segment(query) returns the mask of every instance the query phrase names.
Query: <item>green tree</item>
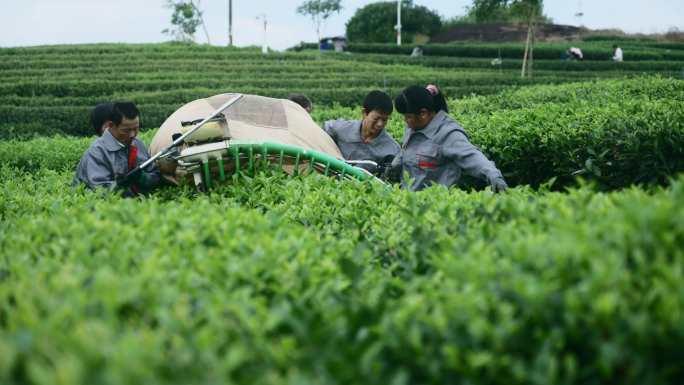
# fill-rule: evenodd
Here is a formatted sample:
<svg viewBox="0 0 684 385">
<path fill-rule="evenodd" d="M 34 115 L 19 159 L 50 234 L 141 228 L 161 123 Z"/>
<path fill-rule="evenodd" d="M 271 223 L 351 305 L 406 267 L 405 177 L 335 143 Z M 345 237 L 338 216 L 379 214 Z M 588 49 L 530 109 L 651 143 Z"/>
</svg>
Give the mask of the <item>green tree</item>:
<svg viewBox="0 0 684 385">
<path fill-rule="evenodd" d="M 542 13 L 542 2 L 537 1 L 517 0 L 473 0 L 473 5 L 469 7 L 467 14 L 461 18 L 468 22 L 482 23 L 491 22 L 527 22 L 528 18 L 528 14 L 527 9 L 532 6 L 539 11 L 537 18 L 537 22 L 552 22 L 552 19 Z"/>
<path fill-rule="evenodd" d="M 317 39 L 320 49 L 320 44 L 321 36 L 320 32 L 322 24 L 334 13 L 338 12 L 342 9 L 341 0 L 307 0 L 297 8 L 297 13 L 302 15 L 311 17 L 313 23 L 316 31 Z"/>
<path fill-rule="evenodd" d="M 353 17 L 346 23 L 346 33 L 348 40 L 356 42 L 379 43 L 392 42 L 396 36 L 395 26 L 397 17 L 397 6 L 395 1 L 383 1 L 369 4 L 357 10 Z M 402 34 L 407 41 L 412 41 L 416 34 L 423 34 L 429 36 L 440 31 L 442 23 L 441 19 L 437 13 L 423 6 L 415 6 L 412 1 L 402 2 Z"/>
<path fill-rule="evenodd" d="M 195 38 L 194 36 L 198 26 L 202 26 L 207 39 L 207 43 L 211 44 L 209 36 L 203 17 L 203 13 L 199 7 L 200 0 L 196 2 L 192 1 L 167 0 L 166 7 L 172 9 L 171 23 L 173 27 L 165 29 L 161 32 L 170 36 L 176 40 L 186 42 L 194 42 Z"/>
<path fill-rule="evenodd" d="M 461 15 L 450 17 L 452 18 L 447 18 L 442 21 L 442 31 L 447 31 L 464 24 L 476 24 L 477 22 L 473 16 L 469 14 Z"/>
</svg>

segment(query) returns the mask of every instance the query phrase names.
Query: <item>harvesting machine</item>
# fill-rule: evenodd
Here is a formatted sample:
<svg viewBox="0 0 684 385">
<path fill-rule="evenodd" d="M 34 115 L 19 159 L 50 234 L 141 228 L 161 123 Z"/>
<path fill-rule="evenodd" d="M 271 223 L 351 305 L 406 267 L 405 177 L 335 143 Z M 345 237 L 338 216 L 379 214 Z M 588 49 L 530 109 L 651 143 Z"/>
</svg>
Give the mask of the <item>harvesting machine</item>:
<svg viewBox="0 0 684 385">
<path fill-rule="evenodd" d="M 376 179 L 371 173 L 354 162 L 345 161 L 334 141 L 316 124 L 302 107 L 292 101 L 254 95 L 227 93 L 193 101 L 182 106 L 166 119 L 151 142 L 150 149 L 152 156 L 141 168 L 156 161 L 164 178 L 174 184 L 192 184 L 202 190 L 210 189 L 215 182 L 225 180 L 240 173 L 254 174 L 257 167 L 267 164 L 280 168 L 289 175 L 316 173 L 338 178 L 363 180 Z M 367 160 L 362 166 L 370 166 Z"/>
</svg>

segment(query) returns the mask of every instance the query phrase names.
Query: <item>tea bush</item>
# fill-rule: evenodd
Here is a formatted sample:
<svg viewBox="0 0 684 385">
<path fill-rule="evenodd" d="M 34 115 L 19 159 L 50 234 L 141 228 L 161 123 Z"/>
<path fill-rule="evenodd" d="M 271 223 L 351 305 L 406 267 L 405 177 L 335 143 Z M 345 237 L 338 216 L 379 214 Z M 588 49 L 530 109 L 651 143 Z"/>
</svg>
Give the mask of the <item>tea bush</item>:
<svg viewBox="0 0 684 385">
<path fill-rule="evenodd" d="M 286 179 L 265 173 L 201 196 L 166 189 L 147 199 L 129 200 L 67 188 L 72 173 L 41 169 L 28 174 L 3 166 L 0 175 L 4 181 L 0 196 L 0 382 L 33 384 L 186 383 L 364 383 L 488 384 L 583 383 L 667 384 L 681 377 L 683 330 L 684 292 L 684 179 L 650 193 L 634 188 L 606 195 L 585 187 L 563 193 L 536 192 L 522 188 L 500 195 L 433 188 L 416 194 L 369 184 L 336 182 L 326 178 Z"/>
<path fill-rule="evenodd" d="M 452 116 L 468 131 L 472 142 L 480 147 L 500 168 L 510 184 L 538 186 L 552 179 L 556 189 L 575 184 L 577 175 L 596 182 L 604 189 L 616 189 L 635 184 L 667 184 L 668 178 L 684 171 L 684 81 L 660 78 L 637 78 L 637 79 L 590 82 L 563 85 L 528 87 L 490 96 L 471 97 L 450 101 Z M 13 140 L 0 142 L 0 163 L 28 170 L 45 167 L 56 170 L 73 169 L 91 140 L 62 137 L 53 139 Z M 320 124 L 326 120 L 341 118 L 361 119 L 360 107 L 353 108 L 334 106 L 314 109 L 313 118 Z M 388 130 L 393 137 L 401 141 L 404 125 L 402 117 L 394 113 L 388 125 Z M 148 114 L 164 117 L 163 111 L 143 110 L 143 126 L 149 119 Z M 143 137 L 150 141 L 154 131 L 146 131 Z M 475 181 L 466 181 L 464 187 L 479 186 Z"/>
<path fill-rule="evenodd" d="M 23 138 L 53 135 L 90 135 L 86 113 L 97 103 L 115 100 L 134 100 L 145 113 L 144 128 L 158 127 L 165 118 L 183 104 L 195 99 L 226 92 L 251 93 L 282 98 L 293 92 L 302 92 L 308 95 L 317 106 L 357 105 L 370 89 L 382 89 L 394 95 L 409 84 L 436 83 L 451 97 L 494 94 L 506 88 L 545 84 L 553 84 L 600 78 L 611 78 L 653 73 L 680 78 L 684 68 L 676 58 L 620 63 L 592 61 L 572 63 L 555 60 L 537 60 L 534 79 L 519 79 L 519 59 L 505 60 L 500 67 L 492 67 L 490 60 L 477 57 L 428 56 L 417 59 L 395 55 L 315 53 L 310 52 L 261 54 L 256 49 L 229 49 L 221 47 L 163 44 L 136 45 L 124 44 L 96 44 L 92 45 L 0 48 L 0 139 Z M 639 50 L 666 50 L 647 45 Z"/>
<path fill-rule="evenodd" d="M 0 49 L 0 137 L 13 139 L 0 141 L 0 351 L 0 384 L 607 384 L 672 384 L 684 377 L 684 323 L 684 153 L 684 87 L 680 80 L 652 77 L 527 87 L 505 71 L 435 70 L 418 64 L 386 65 L 371 62 L 388 56 L 293 54 L 260 55 L 257 49 L 230 49 L 184 44 L 136 45 L 102 44 Z M 272 96 L 303 90 L 315 98 L 314 120 L 360 117 L 359 102 L 371 86 L 397 91 L 409 83 L 437 82 L 448 97 L 452 114 L 514 185 L 506 194 L 432 187 L 415 194 L 390 186 L 321 177 L 287 178 L 273 170 L 238 178 L 203 195 L 182 188 L 162 188 L 150 196 L 132 199 L 70 187 L 76 163 L 94 137 L 59 136 L 63 133 L 89 135 L 85 112 L 100 101 L 131 97 L 142 105 L 143 140 L 149 143 L 159 122 L 186 100 L 226 91 L 227 84 Z M 571 70 L 560 77 L 539 70 L 538 84 L 618 75 L 597 67 L 601 74 Z M 403 132 L 403 118 L 394 113 L 387 130 L 399 140 Z M 208 69 L 204 75 L 182 75 L 200 62 Z M 454 99 L 469 92 L 493 93 L 507 87 L 503 93 Z M 644 43 L 644 55 L 660 52 L 655 44 Z M 25 139 L 35 134 L 55 136 Z"/>
<path fill-rule="evenodd" d="M 427 44 L 422 46 L 424 55 L 435 56 L 478 57 L 493 58 L 497 57 L 518 59 L 523 57 L 525 47 L 524 43 L 470 43 L 436 44 Z M 585 60 L 609 61 L 612 56 L 612 43 L 558 42 L 560 43 L 536 43 L 534 50 L 534 59 L 552 59 L 559 60 L 564 52 L 572 46 L 580 46 Z M 666 49 L 662 46 L 643 44 L 621 45 L 625 50 L 625 60 L 634 61 L 671 60 L 684 61 L 684 53 L 679 50 Z M 410 55 L 414 46 L 410 45 L 398 46 L 394 44 L 380 43 L 350 43 L 348 51 L 362 53 L 378 53 Z"/>
<path fill-rule="evenodd" d="M 497 163 L 511 182 L 537 185 L 554 177 L 561 187 L 572 181 L 575 175 L 581 175 L 596 181 L 605 188 L 615 188 L 635 184 L 665 183 L 668 177 L 684 171 L 684 82 L 654 78 L 623 81 L 604 81 L 592 84 L 566 85 L 536 88 L 533 92 L 515 91 L 485 99 L 464 100 L 462 104 L 456 103 L 453 114 L 471 133 L 473 141 L 481 145 Z"/>
</svg>

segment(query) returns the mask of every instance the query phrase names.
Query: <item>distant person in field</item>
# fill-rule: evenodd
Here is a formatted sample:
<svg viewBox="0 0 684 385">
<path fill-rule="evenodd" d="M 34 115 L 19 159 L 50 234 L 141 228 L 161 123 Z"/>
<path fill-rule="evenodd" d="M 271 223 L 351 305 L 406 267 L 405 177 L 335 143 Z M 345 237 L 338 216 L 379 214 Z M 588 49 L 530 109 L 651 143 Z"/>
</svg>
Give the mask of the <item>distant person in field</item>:
<svg viewBox="0 0 684 385">
<path fill-rule="evenodd" d="M 583 59 L 583 54 L 580 48 L 576 47 L 570 47 L 567 51 L 567 56 L 569 60 L 575 60 L 582 61 Z"/>
<path fill-rule="evenodd" d="M 612 60 L 616 62 L 623 62 L 623 50 L 616 44 L 614 44 L 613 47 L 613 55 Z"/>
<path fill-rule="evenodd" d="M 102 135 L 92 143 L 79 162 L 73 182 L 73 185 L 84 184 L 91 189 L 103 188 L 122 191 L 125 196 L 133 196 L 151 191 L 159 183 L 160 175 L 156 165 L 151 165 L 137 174 L 126 177 L 135 167 L 150 158 L 150 154 L 142 141 L 136 138 L 139 131 L 140 113 L 135 104 L 131 102 L 117 102 L 112 105 L 111 113 L 107 119 L 110 123 Z"/>
<path fill-rule="evenodd" d="M 383 172 L 384 168 L 390 165 L 394 157 L 400 149 L 398 144 L 385 130 L 388 120 L 393 111 L 392 99 L 384 92 L 376 90 L 367 94 L 363 101 L 360 120 L 332 120 L 324 122 L 323 128 L 335 142 L 346 160 L 358 161 L 369 160 L 379 164 L 378 174 Z M 363 163 L 358 165 L 364 167 Z"/>
<path fill-rule="evenodd" d="M 112 113 L 113 105 L 112 103 L 102 103 L 94 107 L 90 115 L 90 119 L 91 125 L 97 136 L 101 136 L 108 128 L 111 123 L 110 117 Z"/>
<path fill-rule="evenodd" d="M 395 98 L 395 106 L 398 112 L 404 115 L 406 125 L 401 150 L 395 158 L 389 171 L 396 178 L 401 179 L 403 187 L 414 191 L 421 190 L 433 184 L 451 186 L 456 185 L 464 173 L 486 181 L 495 193 L 507 190 L 507 185 L 502 175 L 493 162 L 489 161 L 478 148 L 471 144 L 464 129 L 443 110 L 439 108 L 432 94 L 423 86 L 410 86 Z M 409 180 L 404 179 L 404 174 L 408 174 Z"/>
<path fill-rule="evenodd" d="M 313 105 L 311 101 L 306 95 L 299 93 L 292 93 L 288 95 L 288 100 L 292 101 L 298 104 L 303 108 L 310 114 L 311 113 L 313 109 Z"/>
</svg>

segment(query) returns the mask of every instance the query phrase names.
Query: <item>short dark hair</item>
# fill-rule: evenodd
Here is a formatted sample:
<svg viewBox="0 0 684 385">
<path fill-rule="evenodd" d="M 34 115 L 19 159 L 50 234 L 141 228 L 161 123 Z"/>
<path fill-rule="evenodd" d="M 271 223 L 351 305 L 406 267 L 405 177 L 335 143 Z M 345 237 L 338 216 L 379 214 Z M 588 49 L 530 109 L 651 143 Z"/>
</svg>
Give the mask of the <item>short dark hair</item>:
<svg viewBox="0 0 684 385">
<path fill-rule="evenodd" d="M 298 104 L 305 109 L 309 108 L 313 105 L 312 104 L 311 100 L 305 95 L 300 93 L 292 93 L 288 95 L 288 100 L 292 101 Z"/>
<path fill-rule="evenodd" d="M 101 103 L 94 107 L 90 114 L 90 122 L 92 127 L 97 135 L 100 136 L 103 134 L 102 126 L 103 126 L 105 122 L 111 120 L 111 116 L 113 108 L 113 103 Z"/>
<path fill-rule="evenodd" d="M 121 123 L 124 117 L 128 119 L 134 119 L 140 115 L 140 112 L 134 102 L 114 102 L 113 106 L 110 120 L 117 126 Z"/>
<path fill-rule="evenodd" d="M 377 90 L 373 90 L 367 94 L 363 101 L 363 108 L 366 113 L 376 110 L 389 114 L 393 112 L 392 100 L 389 95 L 381 91 Z"/>
<path fill-rule="evenodd" d="M 405 88 L 395 99 L 395 105 L 398 112 L 402 114 L 411 113 L 418 114 L 422 108 L 432 112 L 437 112 L 434 99 L 428 90 L 424 87 L 415 85 Z"/>
</svg>

